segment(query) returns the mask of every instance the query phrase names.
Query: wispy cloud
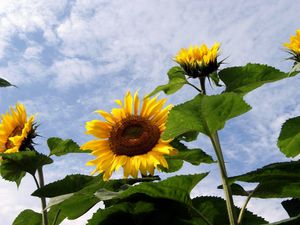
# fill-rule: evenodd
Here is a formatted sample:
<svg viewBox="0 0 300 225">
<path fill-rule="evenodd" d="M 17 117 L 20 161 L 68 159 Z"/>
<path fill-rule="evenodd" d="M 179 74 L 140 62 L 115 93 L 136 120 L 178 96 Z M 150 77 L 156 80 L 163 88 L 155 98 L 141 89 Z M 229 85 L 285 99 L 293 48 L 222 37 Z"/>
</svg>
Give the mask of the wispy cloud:
<svg viewBox="0 0 300 225">
<path fill-rule="evenodd" d="M 255 1 L 198 1 L 194 0 L 162 1 L 133 0 L 124 5 L 121 0 L 104 0 L 100 1 L 84 0 L 65 0 L 55 1 L 33 0 L 13 1 L 0 2 L 0 75 L 17 85 L 18 89 L 1 90 L 1 113 L 17 101 L 22 101 L 31 113 L 39 112 L 37 118 L 41 124 L 39 128 L 44 137 L 59 136 L 66 138 L 72 137 L 81 144 L 89 138 L 84 135 L 84 122 L 98 116 L 91 112 L 101 108 L 109 111 L 113 104 L 113 99 L 121 99 L 127 89 L 135 90 L 140 89 L 141 95 L 148 93 L 157 85 L 167 81 L 166 71 L 174 64 L 172 57 L 182 47 L 205 42 L 210 45 L 217 41 L 221 42 L 221 58 L 229 57 L 224 66 L 242 65 L 248 62 L 268 63 L 287 71 L 292 64 L 282 59 L 287 57 L 281 46 L 300 25 L 298 14 L 300 3 L 290 0 L 280 0 L 271 2 Z M 253 110 L 242 117 L 232 120 L 225 129 L 221 131 L 221 140 L 224 146 L 225 156 L 230 174 L 245 172 L 275 160 L 283 160 L 282 154 L 277 150 L 276 142 L 282 122 L 289 117 L 299 115 L 299 79 L 296 77 L 270 85 L 253 92 L 246 97 L 247 102 L 253 106 Z M 5 224 L 10 224 L 20 210 L 29 207 L 39 210 L 39 203 L 12 197 L 11 202 L 0 202 L 0 207 L 6 209 Z M 56 171 L 71 168 L 65 173 L 90 172 L 82 167 L 88 158 L 74 156 L 76 160 L 61 159 L 56 166 L 49 167 L 54 173 L 49 175 L 54 181 Z M 258 213 L 262 213 L 271 220 L 275 213 L 279 218 L 286 216 L 283 210 L 274 207 L 271 211 L 264 212 L 265 203 L 260 200 L 249 205 Z M 195 189 L 195 193 L 218 194 L 211 191 L 217 183 L 213 174 L 207 181 L 206 189 L 200 185 Z M 180 93 L 170 97 L 169 101 L 175 104 L 194 95 L 188 88 L 184 88 Z M 16 196 L 14 185 L 1 182 L 0 194 L 2 199 L 9 194 Z M 213 153 L 206 138 L 202 138 L 193 144 Z M 22 188 L 27 192 L 19 192 L 18 196 L 28 195 L 31 189 L 30 180 L 26 179 Z M 194 167 L 185 166 L 182 173 L 198 172 Z M 43 151 L 48 147 L 44 144 L 45 138 L 40 140 Z M 12 203 L 17 207 L 10 211 L 6 207 Z M 208 167 L 213 173 L 218 171 L 215 167 Z"/>
</svg>

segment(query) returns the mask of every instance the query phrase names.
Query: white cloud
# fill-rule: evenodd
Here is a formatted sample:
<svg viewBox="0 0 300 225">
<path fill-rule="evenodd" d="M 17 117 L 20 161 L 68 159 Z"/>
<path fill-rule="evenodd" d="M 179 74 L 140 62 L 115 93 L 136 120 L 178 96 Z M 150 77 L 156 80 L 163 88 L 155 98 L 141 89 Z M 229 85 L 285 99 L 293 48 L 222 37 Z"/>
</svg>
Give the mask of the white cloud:
<svg viewBox="0 0 300 225">
<path fill-rule="evenodd" d="M 60 136 L 64 138 L 72 138 L 81 143 L 89 137 L 84 136 L 84 122 L 94 117 L 92 111 L 98 109 L 110 110 L 113 105 L 113 99 L 122 98 L 126 90 L 141 88 L 141 94 L 147 93 L 157 85 L 167 81 L 166 72 L 173 63 L 172 58 L 179 48 L 204 42 L 211 44 L 216 41 L 222 42 L 221 58 L 229 57 L 225 66 L 244 64 L 249 61 L 271 64 L 286 70 L 290 68 L 291 63 L 282 61 L 287 56 L 280 47 L 299 26 L 298 9 L 300 5 L 294 1 L 280 0 L 275 2 L 247 1 L 233 1 L 229 2 L 219 1 L 157 1 L 138 0 L 123 4 L 121 0 L 102 1 L 82 0 L 68 1 L 13 0 L 0 2 L 0 75 L 20 87 L 17 91 L 9 90 L 8 94 L 1 92 L 2 102 L 13 104 L 16 99 L 23 101 L 31 113 L 39 112 L 38 117 L 41 123 L 40 130 L 43 136 Z M 299 115 L 299 78 L 292 79 L 269 85 L 248 95 L 245 99 L 253 106 L 253 110 L 243 117 L 235 119 L 220 133 L 230 174 L 244 172 L 272 161 L 284 159 L 276 146 L 276 141 L 282 122 L 289 117 Z M 14 196 L 28 196 L 33 187 L 26 180 L 23 187 L 26 193 L 21 191 L 16 195 L 16 190 L 9 184 L 1 182 L 0 195 L 4 197 L 11 193 L 13 199 L 0 203 L 6 214 L 4 224 L 11 224 L 12 219 L 22 207 L 39 208 L 39 202 L 30 205 L 32 196 L 25 199 Z M 256 212 L 272 219 L 275 214 L 279 218 L 287 216 L 283 210 L 262 201 L 251 201 L 249 207 Z M 57 171 L 69 167 L 67 172 L 81 172 L 81 165 L 86 159 L 77 158 L 72 160 L 75 164 L 62 160 L 57 163 L 57 170 L 53 168 L 53 172 L 49 174 L 49 180 L 55 180 Z M 213 175 L 197 193 L 222 195 L 215 188 L 218 183 Z M 170 98 L 170 102 L 176 103 L 195 94 L 185 87 L 180 93 Z M 204 147 L 208 152 L 212 152 L 207 141 L 202 138 L 193 145 Z M 182 173 L 194 171 L 189 167 L 185 167 Z M 272 208 L 269 212 L 264 210 L 267 205 Z M 12 210 L 8 211 L 11 204 Z M 218 170 L 211 168 L 214 172 Z"/>
</svg>

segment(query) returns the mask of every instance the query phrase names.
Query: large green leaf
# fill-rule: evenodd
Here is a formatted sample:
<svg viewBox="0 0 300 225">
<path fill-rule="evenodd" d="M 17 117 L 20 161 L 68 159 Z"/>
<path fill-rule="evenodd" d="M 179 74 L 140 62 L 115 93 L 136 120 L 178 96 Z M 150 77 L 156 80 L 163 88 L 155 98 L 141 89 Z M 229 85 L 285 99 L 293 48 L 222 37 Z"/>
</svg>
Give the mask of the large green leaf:
<svg viewBox="0 0 300 225">
<path fill-rule="evenodd" d="M 0 165 L 0 169 L 1 175 L 4 179 L 17 182 L 17 184 L 20 183 L 20 179 L 25 175 L 24 172 L 27 172 L 33 175 L 34 175 L 37 169 L 42 167 L 43 165 L 50 164 L 53 162 L 51 158 L 40 153 L 33 151 L 25 151 L 23 152 L 19 152 L 15 153 L 5 154 L 4 153 L 0 154 L 1 155 L 3 160 Z"/>
<path fill-rule="evenodd" d="M 80 190 L 86 186 L 90 182 L 96 178 L 94 177 L 85 175 L 77 174 L 75 175 L 69 175 L 64 178 L 64 179 L 56 181 L 52 183 L 48 184 L 41 188 L 37 190 L 32 194 L 33 196 L 42 197 L 53 197 L 76 192 Z"/>
<path fill-rule="evenodd" d="M 296 75 L 298 72 L 289 73 L 285 73 L 273 67 L 267 65 L 255 64 L 248 64 L 244 66 L 226 68 L 220 71 L 219 74 L 220 79 L 225 83 L 226 87 L 225 92 L 234 92 L 238 93 L 245 94 L 263 85 L 263 84 L 272 82 Z"/>
<path fill-rule="evenodd" d="M 229 178 L 229 181 L 232 183 L 236 181 L 252 182 L 259 183 L 258 187 L 255 190 L 253 197 L 264 198 L 280 198 L 293 197 L 300 198 L 300 161 L 292 161 L 290 162 L 275 163 L 245 174 Z M 237 190 L 233 189 L 233 193 L 236 195 L 243 195 L 245 194 Z"/>
<path fill-rule="evenodd" d="M 13 85 L 9 82 L 6 80 L 2 78 L 0 78 L 0 87 L 4 87 L 15 86 Z"/>
<path fill-rule="evenodd" d="M 42 223 L 42 214 L 35 212 L 32 210 L 27 209 L 27 210 L 22 211 L 15 219 L 13 222 L 13 225 L 41 225 Z"/>
<path fill-rule="evenodd" d="M 72 140 L 70 139 L 63 140 L 63 139 L 56 137 L 52 137 L 47 140 L 47 143 L 50 151 L 50 155 L 62 156 L 63 155 L 70 153 L 88 153 L 91 151 L 86 151 L 81 150 L 78 144 Z"/>
<path fill-rule="evenodd" d="M 286 200 L 281 203 L 284 208 L 289 215 L 290 217 L 294 217 L 300 215 L 300 199 L 298 198 L 294 198 L 292 199 Z"/>
<path fill-rule="evenodd" d="M 226 121 L 249 111 L 252 108 L 247 104 L 246 104 L 240 95 L 233 93 L 222 93 L 224 94 L 210 96 L 202 95 L 198 95 L 192 100 L 177 106 L 173 107 L 169 114 L 168 119 L 166 125 L 166 129 L 163 134 L 163 138 L 166 139 L 174 138 L 185 133 L 189 132 L 193 132 L 197 131 L 209 135 L 214 132 L 223 128 Z"/>
<path fill-rule="evenodd" d="M 99 209 L 88 222 L 88 225 L 120 225 L 118 224 L 127 225 L 145 225 L 162 224 L 185 225 L 192 225 L 191 220 L 191 215 L 187 206 L 179 202 L 173 201 L 166 199 L 157 198 L 153 198 L 143 195 L 137 195 L 136 197 L 130 198 L 125 199 L 123 202 L 119 202 L 110 207 L 103 209 Z"/>
<path fill-rule="evenodd" d="M 169 95 L 174 93 L 183 87 L 183 85 L 184 85 L 188 83 L 185 76 L 185 73 L 181 67 L 176 66 L 174 67 L 173 67 L 168 71 L 169 83 L 165 85 L 161 85 L 159 86 L 147 96 L 152 96 L 161 91 L 164 91 L 164 93 Z"/>
<path fill-rule="evenodd" d="M 232 183 L 236 181 L 253 182 L 279 181 L 281 180 L 295 182 L 300 182 L 300 160 L 296 161 L 284 162 L 278 163 L 274 163 L 263 167 L 254 171 L 249 172 L 238 176 L 230 177 L 229 180 Z"/>
<path fill-rule="evenodd" d="M 277 222 L 265 224 L 262 225 L 299 225 L 300 223 L 300 216 L 295 216 L 297 217 L 291 217 L 293 218 L 285 219 Z"/>
<path fill-rule="evenodd" d="M 152 183 L 142 183 L 138 185 L 133 186 L 124 191 L 120 193 L 119 198 L 126 198 L 130 196 L 135 194 L 142 193 L 155 198 L 163 198 L 178 201 L 183 203 L 190 204 L 191 202 L 190 196 L 190 192 L 199 181 L 206 177 L 208 173 L 201 173 L 203 174 L 185 175 L 175 176 L 159 182 L 155 183 L 151 182 Z"/>
<path fill-rule="evenodd" d="M 224 199 L 217 197 L 206 196 L 204 197 L 198 197 L 193 199 L 192 201 L 194 208 L 198 210 L 212 225 L 228 225 L 229 223 L 226 206 L 226 203 Z M 266 223 L 266 221 L 262 218 L 246 210 L 244 216 L 243 220 L 241 225 L 250 225 Z M 203 222 L 199 224 L 205 224 L 203 220 L 199 216 L 198 221 Z M 235 207 L 236 213 L 237 213 L 241 210 L 237 207 Z M 195 216 L 197 216 L 197 214 L 195 211 Z"/>
<path fill-rule="evenodd" d="M 278 140 L 278 146 L 283 153 L 288 157 L 294 157 L 300 154 L 300 116 L 298 117 L 292 118 L 288 120 L 283 124 Z"/>
<path fill-rule="evenodd" d="M 104 189 L 117 192 L 121 190 L 123 185 L 133 183 L 136 181 L 134 179 L 122 180 L 112 180 L 104 182 L 101 175 L 96 177 L 90 182 L 86 184 L 83 188 L 76 192 L 71 196 L 69 196 L 63 201 L 53 206 L 60 209 L 62 214 L 69 219 L 75 219 L 86 213 L 86 212 L 101 200 L 95 196 L 96 192 L 102 189 Z M 54 182 L 53 188 L 58 184 Z M 81 188 L 79 184 L 76 188 Z"/>
</svg>

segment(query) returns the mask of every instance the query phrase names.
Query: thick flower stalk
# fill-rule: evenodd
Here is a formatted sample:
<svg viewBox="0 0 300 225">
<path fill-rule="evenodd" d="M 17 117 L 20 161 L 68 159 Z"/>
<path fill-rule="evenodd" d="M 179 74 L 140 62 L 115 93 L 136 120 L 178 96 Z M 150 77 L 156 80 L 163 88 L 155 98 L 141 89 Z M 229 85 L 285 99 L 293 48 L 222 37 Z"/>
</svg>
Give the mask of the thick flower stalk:
<svg viewBox="0 0 300 225">
<path fill-rule="evenodd" d="M 80 148 L 84 150 L 91 150 L 96 159 L 90 161 L 86 164 L 97 168 L 93 172 L 104 173 L 103 179 L 108 180 L 111 176 L 113 172 L 123 166 L 124 178 L 131 176 L 137 178 L 139 171 L 145 176 L 149 174 L 154 175 L 154 169 L 160 166 L 167 168 L 169 167 L 164 155 L 173 155 L 178 152 L 169 144 L 171 140 L 166 141 L 161 139 L 161 135 L 165 129 L 165 124 L 171 105 L 164 108 L 163 107 L 167 99 L 158 100 L 157 97 L 151 99 L 145 97 L 141 106 L 137 91 L 133 97 L 128 90 L 123 103 L 120 99 L 115 102 L 121 107 L 112 109 L 111 113 L 100 110 L 95 111 L 105 118 L 105 121 L 93 120 L 86 123 L 86 133 L 93 135 L 96 139 L 87 142 Z"/>
<path fill-rule="evenodd" d="M 206 77 L 217 70 L 220 64 L 220 63 L 217 62 L 218 53 L 220 45 L 220 43 L 215 43 L 210 49 L 204 44 L 200 46 L 196 45 L 195 46 L 191 46 L 187 49 L 185 48 L 181 48 L 181 49 L 174 58 L 174 59 L 184 70 L 188 76 L 195 78 L 202 77 Z"/>
<path fill-rule="evenodd" d="M 300 63 L 300 29 L 296 31 L 296 35 L 290 37 L 290 42 L 284 43 L 284 46 L 287 48 L 288 52 L 293 56 L 290 59 L 294 60 L 299 63 Z"/>
<path fill-rule="evenodd" d="M 33 145 L 32 139 L 36 136 L 35 132 L 34 121 L 34 115 L 30 116 L 27 120 L 27 114 L 25 108 L 23 104 L 17 103 L 15 109 L 10 107 L 10 112 L 5 113 L 1 116 L 0 133 L 0 153 L 13 153 L 26 150 L 26 148 L 32 149 L 32 143 Z"/>
</svg>

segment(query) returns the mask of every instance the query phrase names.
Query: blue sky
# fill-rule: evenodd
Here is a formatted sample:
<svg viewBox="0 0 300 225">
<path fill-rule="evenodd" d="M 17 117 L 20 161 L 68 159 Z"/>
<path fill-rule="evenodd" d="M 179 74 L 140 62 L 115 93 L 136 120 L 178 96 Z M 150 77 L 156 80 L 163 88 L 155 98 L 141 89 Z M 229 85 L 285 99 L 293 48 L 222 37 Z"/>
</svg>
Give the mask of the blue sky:
<svg viewBox="0 0 300 225">
<path fill-rule="evenodd" d="M 0 2 L 0 75 L 19 87 L 0 90 L 0 112 L 3 113 L 18 101 L 24 103 L 29 112 L 33 114 L 37 113 L 37 121 L 41 124 L 38 131 L 43 137 L 38 140 L 40 150 L 46 152 L 45 142 L 48 137 L 57 136 L 64 138 L 72 138 L 80 144 L 91 138 L 84 134 L 84 122 L 98 117 L 91 112 L 97 109 L 110 110 L 114 105 L 113 100 L 121 98 L 129 88 L 133 91 L 139 89 L 141 94 L 147 94 L 158 85 L 167 82 L 166 73 L 171 66 L 175 65 L 172 58 L 180 48 L 195 44 L 221 42 L 221 59 L 228 57 L 223 67 L 243 65 L 249 62 L 269 64 L 285 71 L 291 69 L 291 62 L 284 60 L 288 55 L 283 51 L 282 43 L 288 41 L 290 35 L 294 35 L 296 29 L 300 28 L 299 10 L 300 2 L 291 0 L 271 1 L 236 1 L 160 0 L 133 0 L 125 2 L 121 0 L 65 0 L 55 1 L 33 0 L 12 0 Z M 246 100 L 253 108 L 251 112 L 229 122 L 225 129 L 221 131 L 221 138 L 230 175 L 244 172 L 284 158 L 275 145 L 282 124 L 286 119 L 300 114 L 299 77 L 289 79 L 267 85 L 246 96 Z M 39 200 L 29 196 L 34 189 L 31 177 L 26 177 L 18 192 L 14 184 L 0 180 L 0 215 L 3 225 L 10 225 L 14 218 L 22 209 L 29 208 L 39 210 Z M 70 173 L 88 173 L 93 170 L 84 166 L 89 156 L 73 155 L 59 159 L 53 166 L 48 166 L 46 182 L 61 178 Z M 211 170 L 213 174 L 194 190 L 193 194 L 222 194 L 214 189 L 220 183 L 217 179 L 218 169 L 214 166 L 193 167 L 185 164 L 184 169 L 178 173 L 193 173 Z M 252 210 L 264 216 L 271 221 L 288 216 L 271 201 L 253 200 L 249 205 Z M 175 104 L 192 97 L 196 93 L 184 87 L 180 92 L 169 98 L 169 103 Z M 212 152 L 207 139 L 201 137 L 199 141 L 191 144 Z M 63 224 L 84 224 L 86 217 L 74 222 L 64 222 Z M 242 199 L 236 198 L 237 204 L 241 203 Z M 222 90 L 209 90 L 215 93 Z"/>
</svg>

